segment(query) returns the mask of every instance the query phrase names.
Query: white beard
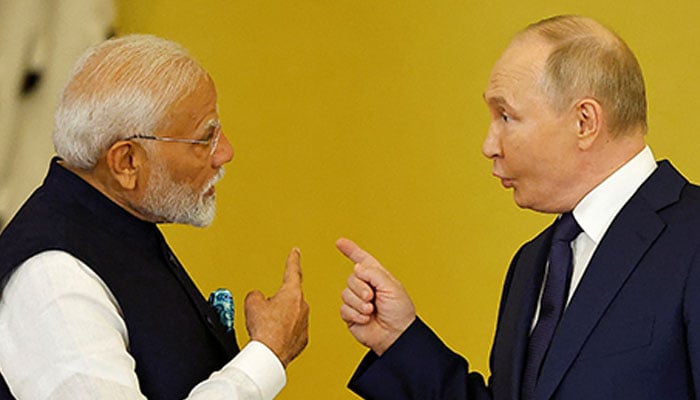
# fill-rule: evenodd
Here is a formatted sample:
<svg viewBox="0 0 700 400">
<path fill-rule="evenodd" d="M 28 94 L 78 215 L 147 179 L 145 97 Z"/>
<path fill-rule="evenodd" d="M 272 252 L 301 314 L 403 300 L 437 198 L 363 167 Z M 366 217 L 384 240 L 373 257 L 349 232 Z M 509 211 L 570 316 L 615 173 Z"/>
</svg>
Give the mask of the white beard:
<svg viewBox="0 0 700 400">
<path fill-rule="evenodd" d="M 215 194 L 205 197 L 205 193 L 224 175 L 224 171 L 221 167 L 217 174 L 211 179 L 200 193 L 185 185 L 176 183 L 172 178 L 163 160 L 157 160 L 153 168 L 149 184 L 145 191 L 144 197 L 140 207 L 136 207 L 141 213 L 159 222 L 187 224 L 198 227 L 209 226 L 214 220 L 216 209 L 216 201 Z"/>
</svg>

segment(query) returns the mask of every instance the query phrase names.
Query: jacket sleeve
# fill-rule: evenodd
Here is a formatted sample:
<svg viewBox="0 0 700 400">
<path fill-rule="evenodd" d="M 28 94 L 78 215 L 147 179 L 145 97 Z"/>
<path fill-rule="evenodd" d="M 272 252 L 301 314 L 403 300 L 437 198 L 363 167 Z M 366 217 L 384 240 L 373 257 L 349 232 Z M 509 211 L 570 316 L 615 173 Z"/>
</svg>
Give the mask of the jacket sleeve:
<svg viewBox="0 0 700 400">
<path fill-rule="evenodd" d="M 469 373 L 467 360 L 450 350 L 424 322 L 417 318 L 414 322 L 392 346 L 380 357 L 371 351 L 365 356 L 349 383 L 349 388 L 365 399 L 379 400 L 392 399 L 440 399 L 444 400 L 453 399 L 484 400 L 492 398 L 482 376 L 477 373 Z"/>
</svg>

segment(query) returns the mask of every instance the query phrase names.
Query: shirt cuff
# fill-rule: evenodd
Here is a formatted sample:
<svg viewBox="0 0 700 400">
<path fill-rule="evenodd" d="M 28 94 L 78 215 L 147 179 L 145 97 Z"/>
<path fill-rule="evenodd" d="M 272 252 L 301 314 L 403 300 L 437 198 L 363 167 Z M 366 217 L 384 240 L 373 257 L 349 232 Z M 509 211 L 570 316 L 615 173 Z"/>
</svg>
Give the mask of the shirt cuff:
<svg viewBox="0 0 700 400">
<path fill-rule="evenodd" d="M 263 399 L 273 399 L 282 389 L 286 384 L 286 376 L 284 368 L 281 362 L 278 358 L 267 346 L 260 342 L 256 341 L 251 341 L 241 350 L 231 362 L 230 365 L 242 371 L 257 385 L 261 392 Z"/>
</svg>

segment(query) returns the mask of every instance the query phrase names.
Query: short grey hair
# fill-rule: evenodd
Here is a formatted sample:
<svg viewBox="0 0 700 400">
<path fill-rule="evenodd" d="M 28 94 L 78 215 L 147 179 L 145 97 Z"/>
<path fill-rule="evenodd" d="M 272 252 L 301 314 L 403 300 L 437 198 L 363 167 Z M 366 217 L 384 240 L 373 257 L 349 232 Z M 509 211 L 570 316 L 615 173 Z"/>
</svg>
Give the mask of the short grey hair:
<svg viewBox="0 0 700 400">
<path fill-rule="evenodd" d="M 129 35 L 105 41 L 87 50 L 78 60 L 64 89 L 61 94 L 55 116 L 53 139 L 57 154 L 69 165 L 76 168 L 91 170 L 105 151 L 117 141 L 135 135 L 150 135 L 166 124 L 167 113 L 171 106 L 181 98 L 191 93 L 201 79 L 208 78 L 207 72 L 189 56 L 188 52 L 177 43 L 149 35 Z"/>
<path fill-rule="evenodd" d="M 535 33 L 554 46 L 547 60 L 543 85 L 550 98 L 558 102 L 560 108 L 567 107 L 579 97 L 591 96 L 602 103 L 608 113 L 608 126 L 614 135 L 621 135 L 636 132 L 638 127 L 645 133 L 647 129 L 647 107 L 645 86 L 641 68 L 634 54 L 621 37 L 598 22 L 590 18 L 573 15 L 561 15 L 542 20 L 526 28 L 524 34 Z"/>
</svg>

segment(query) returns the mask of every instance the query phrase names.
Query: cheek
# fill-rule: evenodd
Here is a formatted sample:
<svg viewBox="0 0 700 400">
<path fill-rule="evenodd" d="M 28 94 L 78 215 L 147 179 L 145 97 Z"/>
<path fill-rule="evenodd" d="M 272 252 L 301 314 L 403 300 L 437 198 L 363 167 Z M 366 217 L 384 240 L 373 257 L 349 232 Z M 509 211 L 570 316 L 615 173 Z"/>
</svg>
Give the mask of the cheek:
<svg viewBox="0 0 700 400">
<path fill-rule="evenodd" d="M 535 153 L 536 149 L 531 148 L 530 144 L 526 141 L 520 140 L 517 138 L 511 138 L 503 143 L 503 151 L 505 155 L 504 160 L 511 172 L 516 172 L 519 174 L 527 174 L 533 167 L 534 162 L 533 161 L 540 157 Z"/>
<path fill-rule="evenodd" d="M 509 126 L 507 131 L 501 135 L 501 142 L 503 149 L 506 158 L 519 159 L 535 155 L 538 146 L 538 142 L 540 142 L 538 126 L 530 122 L 516 121 Z"/>
<path fill-rule="evenodd" d="M 517 165 L 521 172 L 532 175 L 545 176 L 555 174 L 561 166 L 561 161 L 564 154 L 558 143 L 551 138 L 537 136 L 538 132 L 529 132 L 529 136 L 518 138 L 522 140 L 513 140 L 510 146 L 510 155 Z"/>
<path fill-rule="evenodd" d="M 199 185 L 203 185 L 211 171 L 207 164 L 203 162 L 192 162 L 194 161 L 183 158 L 172 162 L 171 174 L 176 182 L 189 185 L 195 187 Z"/>
</svg>

